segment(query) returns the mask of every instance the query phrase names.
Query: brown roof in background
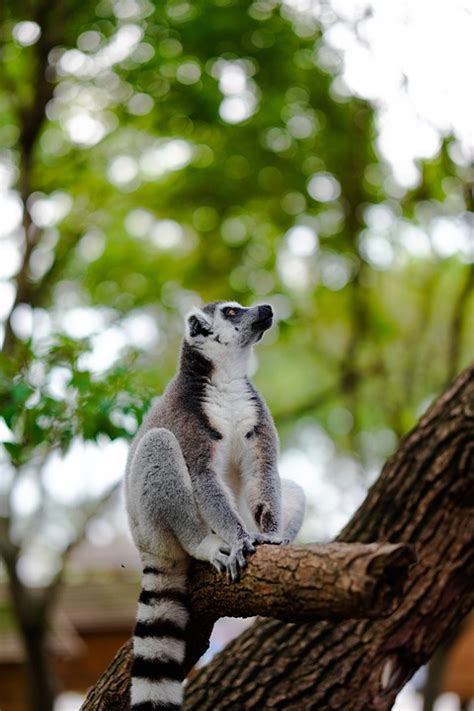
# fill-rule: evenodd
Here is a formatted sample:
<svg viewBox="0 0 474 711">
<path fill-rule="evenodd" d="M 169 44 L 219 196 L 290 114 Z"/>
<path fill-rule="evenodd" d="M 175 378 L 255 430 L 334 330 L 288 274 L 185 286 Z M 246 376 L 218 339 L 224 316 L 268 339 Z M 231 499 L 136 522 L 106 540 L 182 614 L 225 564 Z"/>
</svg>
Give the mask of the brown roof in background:
<svg viewBox="0 0 474 711">
<path fill-rule="evenodd" d="M 80 544 L 71 556 L 65 583 L 61 589 L 53 620 L 49 643 L 54 654 L 60 656 L 77 656 L 83 652 L 82 631 L 132 631 L 140 585 L 140 560 L 129 538 L 121 537 L 106 546 L 96 546 L 87 541 Z M 24 655 L 20 639 L 17 633 L 9 602 L 7 586 L 0 584 L 0 663 L 23 661 Z"/>
<path fill-rule="evenodd" d="M 465 620 L 459 634 L 456 638 L 449 652 L 443 675 L 443 681 L 442 686 L 443 690 L 453 692 L 457 694 L 464 700 L 468 700 L 474 698 L 474 613 L 471 613 Z"/>
<path fill-rule="evenodd" d="M 141 567 L 138 553 L 129 537 L 123 535 L 104 545 L 93 544 L 87 538 L 74 548 L 69 558 L 67 572 L 70 577 L 86 573 L 87 575 L 105 571 L 109 574 L 115 572 L 120 573 L 127 571 L 131 574 L 139 573 Z"/>
</svg>

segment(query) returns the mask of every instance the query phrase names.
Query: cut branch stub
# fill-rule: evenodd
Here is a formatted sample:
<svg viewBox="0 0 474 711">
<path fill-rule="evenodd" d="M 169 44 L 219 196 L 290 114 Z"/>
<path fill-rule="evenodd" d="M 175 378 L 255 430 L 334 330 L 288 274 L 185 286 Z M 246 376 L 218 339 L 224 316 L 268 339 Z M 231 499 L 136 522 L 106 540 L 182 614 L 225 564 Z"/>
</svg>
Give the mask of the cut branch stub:
<svg viewBox="0 0 474 711">
<path fill-rule="evenodd" d="M 389 615 L 399 605 L 407 568 L 415 559 L 412 548 L 403 544 L 356 544 L 332 543 L 301 546 L 260 546 L 250 560 L 238 584 L 227 581 L 207 565 L 200 563 L 192 564 L 191 587 L 193 616 L 215 620 L 223 616 L 246 617 L 255 616 L 270 617 L 291 622 L 356 618 L 377 618 Z"/>
</svg>

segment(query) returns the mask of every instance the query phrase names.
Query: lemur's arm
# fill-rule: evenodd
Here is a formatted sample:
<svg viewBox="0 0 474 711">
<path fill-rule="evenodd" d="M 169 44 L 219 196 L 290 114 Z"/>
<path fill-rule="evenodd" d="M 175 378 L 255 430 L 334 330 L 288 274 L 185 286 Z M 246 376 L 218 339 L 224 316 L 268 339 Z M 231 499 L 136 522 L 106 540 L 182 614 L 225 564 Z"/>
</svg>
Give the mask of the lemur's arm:
<svg viewBox="0 0 474 711">
<path fill-rule="evenodd" d="M 281 504 L 281 487 L 280 478 L 276 466 L 269 469 L 262 468 L 259 474 L 260 479 L 259 496 L 256 502 L 252 508 L 252 513 L 257 524 L 263 533 L 278 537 L 281 533 L 282 527 Z"/>
<path fill-rule="evenodd" d="M 231 545 L 250 537 L 242 520 L 232 505 L 219 482 L 216 474 L 211 467 L 204 467 L 193 479 L 193 488 L 195 499 L 204 518 L 211 529 Z"/>
<path fill-rule="evenodd" d="M 282 522 L 281 484 L 277 466 L 278 440 L 272 422 L 269 420 L 260 424 L 250 440 L 248 449 L 244 456 L 244 464 L 245 494 L 255 522 L 262 533 L 277 537 L 281 535 Z"/>
<path fill-rule="evenodd" d="M 266 406 L 259 397 L 260 413 L 260 420 L 249 442 L 249 449 L 247 454 L 246 479 L 246 489 L 247 499 L 254 518 L 259 528 L 262 533 L 277 537 L 282 533 L 282 525 L 281 483 L 277 467 L 278 447 L 278 437 L 272 419 Z"/>
<path fill-rule="evenodd" d="M 255 450 L 255 484 L 252 488 L 252 494 L 250 503 L 253 516 L 262 533 L 270 534 L 276 536 L 281 535 L 282 523 L 281 484 L 277 466 L 276 458 L 266 452 L 261 442 L 257 440 Z"/>
<path fill-rule="evenodd" d="M 197 476 L 193 477 L 193 489 L 195 500 L 201 513 L 211 530 L 231 546 L 226 565 L 227 574 L 233 580 L 238 579 L 240 570 L 246 566 L 246 554 L 254 552 L 256 543 L 261 542 L 255 534 L 250 534 L 246 529 L 242 520 L 232 505 L 218 480 L 216 473 L 210 468 L 203 468 Z"/>
</svg>

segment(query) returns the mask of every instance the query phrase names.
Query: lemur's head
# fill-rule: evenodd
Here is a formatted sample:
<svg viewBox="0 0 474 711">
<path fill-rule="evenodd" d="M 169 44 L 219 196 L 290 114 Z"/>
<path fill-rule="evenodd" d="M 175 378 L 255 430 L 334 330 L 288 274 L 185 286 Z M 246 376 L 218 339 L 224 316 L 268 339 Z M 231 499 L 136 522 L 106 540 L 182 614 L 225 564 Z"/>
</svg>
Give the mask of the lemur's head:
<svg viewBox="0 0 474 711">
<path fill-rule="evenodd" d="M 195 308 L 188 315 L 186 321 L 186 341 L 214 362 L 231 354 L 238 355 L 250 350 L 251 346 L 261 339 L 265 331 L 271 327 L 273 320 L 273 312 L 270 305 L 262 305 L 246 308 L 234 301 L 227 302 L 212 302 L 201 308 Z"/>
</svg>

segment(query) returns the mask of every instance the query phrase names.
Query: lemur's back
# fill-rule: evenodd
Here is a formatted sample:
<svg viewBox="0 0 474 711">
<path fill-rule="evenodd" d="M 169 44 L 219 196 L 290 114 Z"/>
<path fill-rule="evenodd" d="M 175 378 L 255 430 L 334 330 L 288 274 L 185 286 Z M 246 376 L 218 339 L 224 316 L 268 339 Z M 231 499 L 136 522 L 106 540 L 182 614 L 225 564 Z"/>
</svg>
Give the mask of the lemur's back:
<svg viewBox="0 0 474 711">
<path fill-rule="evenodd" d="M 173 411 L 170 405 L 173 398 L 174 380 L 167 387 L 164 393 L 153 401 L 152 405 L 146 414 L 131 443 L 128 455 L 126 467 L 126 478 L 130 477 L 130 465 L 140 441 L 146 433 L 153 427 L 173 427 L 167 412 Z"/>
<path fill-rule="evenodd" d="M 162 396 L 156 400 L 144 419 L 132 442 L 127 462 L 126 474 L 127 484 L 127 506 L 132 505 L 133 498 L 130 484 L 131 472 L 131 464 L 139 443 L 150 430 L 156 428 L 164 428 L 175 436 L 179 444 L 186 463 L 189 468 L 196 466 L 196 461 L 200 455 L 209 451 L 210 442 L 220 438 L 220 434 L 211 427 L 203 409 L 204 392 L 210 376 L 209 367 L 198 355 L 193 354 L 192 365 L 197 368 L 203 377 L 191 379 L 181 372 L 170 382 Z"/>
</svg>

